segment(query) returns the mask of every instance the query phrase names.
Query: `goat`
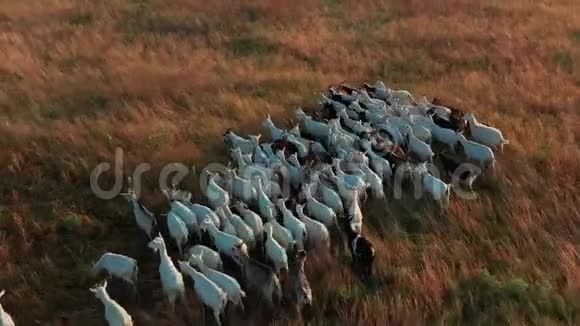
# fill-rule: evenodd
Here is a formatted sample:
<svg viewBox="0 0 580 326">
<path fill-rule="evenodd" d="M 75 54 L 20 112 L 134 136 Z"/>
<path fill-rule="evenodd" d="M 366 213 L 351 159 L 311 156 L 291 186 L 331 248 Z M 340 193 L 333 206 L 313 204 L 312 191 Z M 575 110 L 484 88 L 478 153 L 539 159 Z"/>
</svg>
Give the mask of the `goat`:
<svg viewBox="0 0 580 326">
<path fill-rule="evenodd" d="M 477 178 L 481 175 L 482 170 L 478 167 L 468 165 L 464 165 L 454 157 L 445 152 L 442 152 L 437 155 L 447 174 L 452 180 L 452 184 L 457 181 L 457 182 L 468 187 L 471 192 L 473 189 L 473 184 Z M 460 172 L 458 175 L 458 170 Z"/>
<path fill-rule="evenodd" d="M 358 233 L 362 233 L 362 229 L 363 215 L 360 206 L 358 198 L 358 193 L 355 197 L 355 199 L 350 202 L 347 208 L 347 217 L 351 229 Z M 356 194 L 359 190 L 355 190 Z"/>
<path fill-rule="evenodd" d="M 175 300 L 179 297 L 185 304 L 185 289 L 182 275 L 179 272 L 173 263 L 167 252 L 165 242 L 160 234 L 147 245 L 155 252 L 159 252 L 160 260 L 159 271 L 162 283 L 163 290 L 173 312 L 174 311 L 175 305 Z"/>
<path fill-rule="evenodd" d="M 422 162 L 428 161 L 431 162 L 434 154 L 432 150 L 430 145 L 420 140 L 414 135 L 411 127 L 407 125 L 405 129 L 406 133 L 405 135 L 406 139 L 406 143 L 409 149 L 409 152 L 413 153 L 416 158 Z"/>
<path fill-rule="evenodd" d="M 296 243 L 300 249 L 304 248 L 305 241 L 307 240 L 307 233 L 306 228 L 303 222 L 294 215 L 285 205 L 285 199 L 281 198 L 277 201 L 278 208 L 282 212 L 284 225 L 287 229 L 291 231 L 293 237 Z"/>
<path fill-rule="evenodd" d="M 428 193 L 440 206 L 440 207 L 444 209 L 448 207 L 451 185 L 446 184 L 441 180 L 428 173 L 427 169 L 424 163 L 416 166 L 412 172 L 412 176 L 415 181 L 419 182 L 424 192 Z"/>
<path fill-rule="evenodd" d="M 189 259 L 191 264 L 191 258 L 193 255 L 201 257 L 202 263 L 206 266 L 214 270 L 223 271 L 223 263 L 219 253 L 208 247 L 201 245 L 195 245 L 188 250 Z"/>
<path fill-rule="evenodd" d="M 221 227 L 220 220 L 216 213 L 213 210 L 206 206 L 199 204 L 194 203 L 196 204 L 193 204 L 189 205 L 190 210 L 195 214 L 197 218 L 198 224 L 201 224 L 204 220 L 209 219 L 215 224 L 218 228 Z"/>
<path fill-rule="evenodd" d="M 261 217 L 253 211 L 248 208 L 245 204 L 241 202 L 236 202 L 235 206 L 238 212 L 240 213 L 243 220 L 253 232 L 256 237 L 256 241 L 259 241 L 258 237 L 263 234 L 264 229 L 263 228 L 263 222 Z"/>
<path fill-rule="evenodd" d="M 212 309 L 216 323 L 221 326 L 220 314 L 224 311 L 228 300 L 227 295 L 218 285 L 207 277 L 202 273 L 197 271 L 186 262 L 180 260 L 178 263 L 182 273 L 191 277 L 194 282 L 194 286 L 197 296 L 200 298 L 204 305 Z"/>
<path fill-rule="evenodd" d="M 270 115 L 268 114 L 266 119 L 262 122 L 262 127 L 266 129 L 270 132 L 270 135 L 271 139 L 275 141 L 283 138 L 283 131 L 275 126 L 271 119 Z"/>
<path fill-rule="evenodd" d="M 382 177 L 381 177 L 371 169 L 368 165 L 362 163 L 361 168 L 363 172 L 364 172 L 366 176 L 366 180 L 365 180 L 370 186 L 370 188 L 372 192 L 375 197 L 381 199 L 385 197 L 383 186 Z"/>
<path fill-rule="evenodd" d="M 485 169 L 489 165 L 494 166 L 495 161 L 495 157 L 492 150 L 488 147 L 479 143 L 467 140 L 462 134 L 457 132 L 458 142 L 457 144 L 463 154 L 469 159 L 478 163 L 481 169 Z"/>
<path fill-rule="evenodd" d="M 167 224 L 170 235 L 175 242 L 178 248 L 180 256 L 184 255 L 183 254 L 183 246 L 187 243 L 189 236 L 189 232 L 187 227 L 183 220 L 179 218 L 179 216 L 172 211 L 170 211 L 167 216 Z"/>
<path fill-rule="evenodd" d="M 243 154 L 252 154 L 254 149 L 254 143 L 252 140 L 246 139 L 237 135 L 229 128 L 224 135 L 224 141 L 228 146 L 228 147 L 232 149 L 236 148 L 240 148 Z"/>
<path fill-rule="evenodd" d="M 274 205 L 268 196 L 264 192 L 262 180 L 258 178 L 257 183 L 257 196 L 258 208 L 261 215 L 263 217 L 268 221 L 276 218 L 277 213 Z"/>
<path fill-rule="evenodd" d="M 244 241 L 247 245 L 249 249 L 253 249 L 256 244 L 256 237 L 253 231 L 242 219 L 239 215 L 233 213 L 230 208 L 226 206 L 224 210 L 226 214 L 230 220 L 236 231 L 237 236 Z"/>
<path fill-rule="evenodd" d="M 335 211 L 331 208 L 320 202 L 315 198 L 311 194 L 309 187 L 304 187 L 303 191 L 305 195 L 306 203 L 306 207 L 310 216 L 321 222 L 328 227 L 335 225 L 337 217 Z"/>
<path fill-rule="evenodd" d="M 95 296 L 97 298 L 104 304 L 105 308 L 105 318 L 109 326 L 132 326 L 133 322 L 131 317 L 124 308 L 115 301 L 111 299 L 106 290 L 107 284 L 106 280 L 102 285 L 93 287 L 89 289 Z M 0 316 L 0 325 L 4 326 L 7 325 L 15 325 L 11 320 L 8 320 L 8 323 L 4 323 L 4 319 L 3 316 Z"/>
<path fill-rule="evenodd" d="M 329 232 L 327 228 L 324 224 L 313 219 L 309 217 L 304 214 L 304 205 L 296 204 L 296 210 L 298 217 L 305 225 L 307 231 L 308 241 L 307 240 L 308 245 L 307 248 L 316 248 L 323 247 L 328 248 L 330 245 L 330 237 Z"/>
<path fill-rule="evenodd" d="M 268 222 L 264 226 L 264 230 L 266 235 L 265 248 L 265 252 L 266 256 L 273 264 L 276 271 L 277 272 L 288 269 L 288 260 L 287 256 L 286 249 L 279 244 L 273 237 L 273 228 L 272 224 Z"/>
<path fill-rule="evenodd" d="M 242 289 L 240 285 L 236 279 L 230 276 L 219 271 L 217 271 L 205 265 L 200 255 L 192 255 L 190 261 L 191 264 L 196 267 L 209 279 L 218 285 L 227 295 L 228 300 L 239 307 L 244 310 L 243 300 L 246 296 L 246 294 Z"/>
<path fill-rule="evenodd" d="M 199 237 L 200 235 L 199 229 L 198 220 L 195 214 L 192 210 L 182 203 L 178 201 L 172 201 L 170 204 L 171 208 L 171 212 L 173 212 L 183 221 L 191 235 L 193 233 Z"/>
<path fill-rule="evenodd" d="M 241 239 L 237 237 L 219 230 L 211 221 L 206 220 L 201 224 L 202 230 L 206 231 L 207 230 L 213 240 L 215 246 L 219 252 L 231 258 L 235 261 L 239 263 L 241 256 L 247 256 L 248 254 L 247 245 Z"/>
<path fill-rule="evenodd" d="M 346 228 L 347 237 L 352 258 L 352 264 L 354 271 L 364 278 L 372 277 L 372 269 L 375 259 L 375 250 L 370 240 L 369 240 L 360 233 L 355 231 L 347 222 Z"/>
<path fill-rule="evenodd" d="M 132 203 L 133 212 L 136 222 L 140 229 L 144 231 L 151 240 L 153 229 L 157 223 L 153 214 L 144 206 L 139 202 L 134 191 L 130 187 L 127 193 L 122 194 L 126 199 Z"/>
<path fill-rule="evenodd" d="M 320 193 L 321 202 L 325 205 L 331 208 L 336 214 L 343 213 L 344 209 L 342 201 L 338 193 L 334 190 L 322 182 L 320 179 L 319 173 L 313 173 L 310 175 L 311 181 L 310 188 L 310 192 L 316 192 Z"/>
<path fill-rule="evenodd" d="M 235 170 L 226 169 L 227 181 L 228 186 L 227 187 L 232 193 L 234 198 L 240 200 L 249 205 L 253 204 L 256 198 L 256 191 L 251 181 L 238 176 Z"/>
<path fill-rule="evenodd" d="M 259 165 L 264 166 L 269 166 L 270 162 L 268 157 L 264 152 L 261 147 L 259 142 L 260 138 L 260 135 L 250 135 L 249 137 L 254 144 L 254 149 L 251 156 L 253 162 L 254 162 Z"/>
<path fill-rule="evenodd" d="M 487 146 L 491 148 L 499 148 L 502 152 L 504 144 L 508 144 L 510 142 L 504 138 L 500 130 L 496 128 L 488 126 L 478 122 L 475 117 L 473 113 L 469 113 L 465 116 L 469 123 L 468 125 L 471 136 L 473 140 L 479 143 Z"/>
<path fill-rule="evenodd" d="M 91 274 L 94 276 L 104 271 L 110 275 L 114 276 L 121 279 L 135 287 L 137 282 L 138 274 L 138 270 L 137 261 L 133 258 L 118 254 L 107 252 L 101 256 L 97 262 L 93 264 Z"/>
<path fill-rule="evenodd" d="M 209 181 L 207 186 L 205 190 L 205 194 L 208 199 L 209 205 L 214 209 L 225 206 L 229 205 L 230 197 L 227 191 L 226 191 L 216 183 L 216 179 L 218 175 L 217 173 L 212 173 L 206 170 L 206 173 L 209 174 Z"/>
<path fill-rule="evenodd" d="M 310 117 L 306 115 L 302 109 L 298 109 L 296 113 L 297 118 L 302 124 L 302 130 L 313 136 L 317 140 L 324 144 L 327 143 L 330 130 L 330 127 L 326 123 L 320 122 L 314 120 Z"/>
</svg>

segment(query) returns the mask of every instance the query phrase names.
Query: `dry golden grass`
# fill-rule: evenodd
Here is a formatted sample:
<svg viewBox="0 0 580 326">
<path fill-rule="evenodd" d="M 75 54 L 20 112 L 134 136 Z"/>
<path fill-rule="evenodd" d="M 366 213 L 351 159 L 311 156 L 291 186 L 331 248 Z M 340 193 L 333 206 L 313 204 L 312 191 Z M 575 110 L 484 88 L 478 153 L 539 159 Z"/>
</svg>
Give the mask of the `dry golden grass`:
<svg viewBox="0 0 580 326">
<path fill-rule="evenodd" d="M 577 323 L 580 316 L 580 165 L 580 7 L 576 1 L 395 1 L 307 0 L 296 6 L 293 1 L 109 0 L 3 0 L 0 5 L 0 287 L 9 292 L 2 302 L 20 324 L 102 325 L 102 308 L 86 289 L 94 282 L 85 275 L 91 261 L 106 250 L 122 252 L 150 262 L 141 265 L 143 302 L 128 307 L 138 324 L 162 325 L 171 323 L 158 304 L 162 299 L 155 263 L 139 238 L 124 200 L 102 201 L 93 196 L 88 185 L 90 171 L 100 161 L 111 161 L 116 146 L 125 149 L 125 171 L 130 171 L 140 162 L 150 162 L 154 169 L 146 174 L 146 202 L 159 212 L 165 207 L 154 180 L 163 164 L 177 161 L 200 166 L 213 160 L 225 161 L 220 135 L 230 126 L 245 132 L 259 132 L 259 123 L 268 112 L 281 123 L 299 106 L 316 105 L 316 92 L 333 82 L 383 79 L 387 84 L 429 96 L 438 96 L 475 112 L 482 120 L 502 129 L 511 143 L 498 157 L 501 171 L 478 182 L 479 199 L 471 201 L 454 200 L 447 215 L 440 216 L 425 208 L 397 202 L 372 203 L 367 210 L 368 231 L 378 250 L 377 278 L 372 286 L 363 285 L 351 275 L 346 264 L 333 259 L 316 262 L 312 256 L 307 269 L 316 294 L 315 325 L 347 324 L 368 325 L 435 323 L 467 324 L 526 323 L 536 324 Z M 286 317 L 277 324 L 299 324 L 293 317 Z M 192 188 L 197 180 L 190 178 L 184 183 Z"/>
</svg>

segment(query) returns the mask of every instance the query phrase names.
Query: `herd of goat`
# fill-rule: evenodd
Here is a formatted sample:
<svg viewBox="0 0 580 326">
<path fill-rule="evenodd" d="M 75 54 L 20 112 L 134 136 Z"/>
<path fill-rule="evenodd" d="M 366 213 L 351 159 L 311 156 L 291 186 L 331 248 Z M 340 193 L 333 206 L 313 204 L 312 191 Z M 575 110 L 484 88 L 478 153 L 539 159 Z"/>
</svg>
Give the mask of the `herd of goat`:
<svg viewBox="0 0 580 326">
<path fill-rule="evenodd" d="M 328 93 L 322 95 L 321 108 L 308 115 L 299 108 L 296 114 L 298 124 L 290 130 L 277 128 L 269 117 L 261 124 L 269 133 L 271 142 L 260 143 L 260 136 L 240 137 L 229 129 L 223 137 L 236 168 L 207 173 L 208 184 L 201 189 L 207 200 L 207 205 L 191 202 L 191 193 L 175 188 L 163 190 L 169 202 L 170 209 L 166 216 L 168 236 L 177 248 L 179 260 L 174 263 L 153 214 L 141 204 L 131 187 L 125 195 L 131 203 L 137 225 L 149 238 L 148 247 L 160 255 L 159 271 L 163 292 L 172 311 L 176 301 L 187 302 L 184 276 L 192 278 L 195 292 L 202 303 L 212 311 L 218 326 L 229 302 L 243 311 L 246 298 L 275 310 L 283 301 L 303 308 L 312 304 L 312 292 L 303 269 L 308 251 L 328 250 L 335 240 L 342 244 L 345 234 L 352 258 L 353 271 L 363 278 L 370 276 L 375 255 L 374 245 L 363 235 L 363 215 L 361 207 L 368 193 L 377 198 L 385 197 L 384 190 L 390 188 L 397 169 L 403 178 L 421 186 L 422 191 L 443 209 L 447 208 L 451 186 L 446 182 L 462 163 L 470 162 L 470 168 L 455 177 L 470 189 L 473 182 L 486 168 L 493 168 L 495 159 L 493 149 L 501 149 L 506 142 L 499 130 L 478 122 L 473 114 L 444 106 L 437 98 L 430 103 L 424 99 L 417 101 L 408 91 L 388 89 L 381 81 L 358 89 L 343 84 L 329 88 Z M 136 260 L 120 254 L 105 253 L 92 268 L 94 275 L 104 273 L 122 280 L 136 288 L 138 269 Z M 110 326 L 132 325 L 132 319 L 125 309 L 108 295 L 106 281 L 89 290 L 105 305 L 105 318 Z M 447 174 L 441 178 L 430 173 L 426 166 L 436 158 Z M 0 306 L 0 326 L 14 325 L 10 315 Z"/>
</svg>

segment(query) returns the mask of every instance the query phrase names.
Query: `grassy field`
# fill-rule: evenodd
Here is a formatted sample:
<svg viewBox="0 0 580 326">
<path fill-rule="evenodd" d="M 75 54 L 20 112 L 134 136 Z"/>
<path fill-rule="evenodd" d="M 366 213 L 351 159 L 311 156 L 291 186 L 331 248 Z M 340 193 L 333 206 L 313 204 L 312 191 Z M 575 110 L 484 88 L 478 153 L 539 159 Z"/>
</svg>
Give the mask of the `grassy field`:
<svg viewBox="0 0 580 326">
<path fill-rule="evenodd" d="M 128 204 L 122 199 L 98 200 L 89 189 L 89 174 L 99 162 L 112 162 L 116 147 L 124 149 L 124 169 L 128 174 L 140 162 L 149 162 L 153 169 L 145 174 L 144 203 L 159 214 L 167 208 L 156 186 L 157 176 L 164 163 L 179 162 L 200 167 L 211 161 L 226 161 L 221 135 L 228 126 L 245 133 L 260 133 L 260 122 L 269 112 L 277 123 L 287 123 L 297 106 L 311 107 L 317 104 L 317 93 L 332 83 L 384 80 L 387 85 L 430 97 L 437 96 L 473 112 L 483 121 L 500 128 L 511 143 L 498 157 L 499 170 L 477 182 L 478 199 L 467 202 L 454 197 L 447 215 L 433 214 L 431 209 L 394 201 L 370 203 L 366 211 L 366 230 L 378 250 L 377 277 L 370 287 L 353 278 L 344 259 L 317 260 L 310 256 L 307 267 L 315 298 L 315 325 L 369 325 L 433 323 L 456 324 L 577 324 L 580 319 L 580 102 L 580 6 L 577 1 L 418 1 L 324 0 L 290 1 L 106 0 L 2 0 L 0 4 L 0 286 L 8 292 L 1 302 L 20 325 L 103 325 L 102 305 L 87 290 L 95 281 L 86 275 L 92 261 L 105 251 L 125 253 L 144 261 L 141 267 L 142 304 L 127 306 L 138 325 L 182 324 L 168 317 L 163 308 L 156 260 L 138 236 Z M 198 180 L 192 175 L 183 184 L 192 190 Z M 279 324 L 299 323 L 292 316 L 284 316 Z M 192 290 L 188 290 L 192 307 L 199 307 Z"/>
</svg>

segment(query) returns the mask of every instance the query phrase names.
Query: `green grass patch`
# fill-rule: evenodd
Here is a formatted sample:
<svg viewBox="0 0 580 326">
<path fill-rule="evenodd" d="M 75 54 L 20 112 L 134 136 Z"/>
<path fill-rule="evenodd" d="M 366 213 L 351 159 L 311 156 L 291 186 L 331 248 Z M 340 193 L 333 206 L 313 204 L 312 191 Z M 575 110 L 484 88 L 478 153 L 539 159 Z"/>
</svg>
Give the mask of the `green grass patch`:
<svg viewBox="0 0 580 326">
<path fill-rule="evenodd" d="M 150 150 L 155 151 L 160 149 L 165 146 L 170 145 L 174 140 L 173 136 L 168 130 L 164 129 L 159 129 L 150 134 L 147 140 L 147 145 Z"/>
<path fill-rule="evenodd" d="M 276 46 L 268 40 L 263 38 L 251 37 L 246 37 L 242 38 L 235 39 L 229 42 L 228 48 L 233 56 L 240 57 L 249 57 L 247 56 L 261 57 L 270 55 L 274 53 L 276 49 Z"/>
<path fill-rule="evenodd" d="M 65 119 L 81 116 L 86 116 L 93 117 L 98 113 L 110 109 L 113 102 L 113 99 L 97 90 L 85 88 L 73 90 L 67 94 L 63 94 L 45 103 L 30 102 L 28 109 L 38 117 L 52 120 Z"/>
<path fill-rule="evenodd" d="M 346 25 L 338 25 L 339 29 L 344 29 L 349 31 L 353 31 L 359 34 L 364 34 L 360 37 L 367 37 L 374 32 L 378 30 L 385 24 L 392 20 L 395 16 L 392 9 L 388 9 L 390 10 L 378 11 L 367 17 L 364 17 L 357 21 Z"/>
<path fill-rule="evenodd" d="M 571 36 L 574 41 L 575 39 L 575 41 L 580 43 L 580 30 L 574 30 L 573 32 L 572 30 Z"/>
<path fill-rule="evenodd" d="M 505 281 L 498 280 L 494 275 L 490 274 L 487 270 L 483 270 L 480 274 L 470 279 L 465 280 L 448 292 L 446 298 L 446 303 L 454 308 L 447 311 L 452 313 L 446 317 L 445 323 L 456 324 L 509 324 L 517 320 L 524 320 L 532 323 L 539 318 L 548 318 L 555 321 L 571 323 L 580 311 L 577 307 L 566 301 L 547 284 L 535 286 L 529 284 L 521 278 L 515 278 Z"/>
<path fill-rule="evenodd" d="M 574 65 L 573 59 L 570 53 L 566 52 L 558 52 L 553 55 L 552 58 L 553 63 L 560 67 L 563 71 L 570 73 L 574 72 L 573 71 L 573 63 Z"/>
<path fill-rule="evenodd" d="M 324 12 L 328 14 L 333 14 L 341 10 L 343 6 L 349 2 L 348 0 L 323 0 L 322 3 Z"/>
<path fill-rule="evenodd" d="M 79 13 L 68 17 L 67 20 L 68 24 L 75 26 L 82 26 L 91 24 L 93 22 L 94 18 L 91 13 Z"/>
<path fill-rule="evenodd" d="M 190 37 L 196 35 L 206 36 L 210 31 L 210 27 L 207 21 L 200 16 L 176 15 L 170 15 L 159 13 L 149 9 L 146 2 L 141 2 L 129 10 L 125 11 L 124 16 L 120 24 L 120 28 L 124 33 L 125 41 L 131 42 L 140 36 L 155 35 L 163 36 L 172 35 L 176 35 L 182 37 Z"/>
<path fill-rule="evenodd" d="M 70 213 L 62 220 L 61 225 L 62 228 L 67 231 L 72 232 L 78 231 L 82 224 L 82 217 L 76 214 L 72 213 Z"/>
</svg>

